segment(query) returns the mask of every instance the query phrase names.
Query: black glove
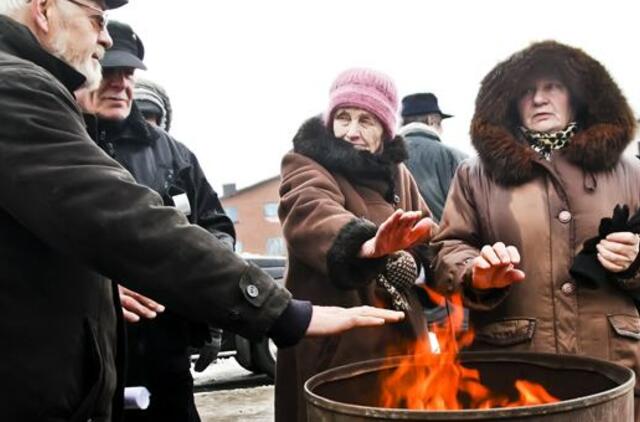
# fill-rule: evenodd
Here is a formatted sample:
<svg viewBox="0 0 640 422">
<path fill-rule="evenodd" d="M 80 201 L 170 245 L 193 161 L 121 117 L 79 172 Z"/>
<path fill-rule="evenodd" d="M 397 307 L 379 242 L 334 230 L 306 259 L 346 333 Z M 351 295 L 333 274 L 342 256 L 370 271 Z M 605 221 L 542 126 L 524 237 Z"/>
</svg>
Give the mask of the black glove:
<svg viewBox="0 0 640 422">
<path fill-rule="evenodd" d="M 194 370 L 197 372 L 203 372 L 211 363 L 216 361 L 221 348 L 222 338 L 222 330 L 218 328 L 210 327 L 210 333 L 211 339 L 205 342 L 203 346 L 199 350 L 199 356 L 194 365 Z"/>
<path fill-rule="evenodd" d="M 627 270 L 617 273 L 613 273 L 605 269 L 597 259 L 597 244 L 608 235 L 617 232 L 625 232 L 640 233 L 640 211 L 636 212 L 629 220 L 629 207 L 626 205 L 616 205 L 613 211 L 612 217 L 603 218 L 600 222 L 598 235 L 585 241 L 582 250 L 574 259 L 570 272 L 573 277 L 584 286 L 588 288 L 595 289 L 607 282 L 613 277 L 620 278 L 629 278 L 634 277 L 640 267 L 640 255 Z"/>
</svg>

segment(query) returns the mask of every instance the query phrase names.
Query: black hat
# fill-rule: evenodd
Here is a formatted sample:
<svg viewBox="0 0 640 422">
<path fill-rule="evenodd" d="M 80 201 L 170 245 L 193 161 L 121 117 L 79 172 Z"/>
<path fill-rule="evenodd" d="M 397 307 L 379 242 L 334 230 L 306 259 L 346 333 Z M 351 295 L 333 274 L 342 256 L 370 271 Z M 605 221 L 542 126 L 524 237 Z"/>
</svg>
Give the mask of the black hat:
<svg viewBox="0 0 640 422">
<path fill-rule="evenodd" d="M 142 61 L 144 58 L 144 47 L 142 42 L 129 25 L 115 21 L 109 21 L 107 28 L 110 35 L 113 41 L 113 46 L 107 50 L 101 63 L 103 68 L 111 68 L 126 67 L 146 70 L 146 67 Z"/>
<path fill-rule="evenodd" d="M 437 97 L 431 93 L 417 93 L 406 96 L 402 99 L 402 107 L 401 116 L 404 117 L 437 113 L 444 119 L 449 118 L 454 116 L 442 112 L 439 107 Z"/>
<path fill-rule="evenodd" d="M 106 8 L 107 10 L 114 9 L 118 8 L 128 3 L 128 0 L 106 0 L 105 2 Z"/>
</svg>

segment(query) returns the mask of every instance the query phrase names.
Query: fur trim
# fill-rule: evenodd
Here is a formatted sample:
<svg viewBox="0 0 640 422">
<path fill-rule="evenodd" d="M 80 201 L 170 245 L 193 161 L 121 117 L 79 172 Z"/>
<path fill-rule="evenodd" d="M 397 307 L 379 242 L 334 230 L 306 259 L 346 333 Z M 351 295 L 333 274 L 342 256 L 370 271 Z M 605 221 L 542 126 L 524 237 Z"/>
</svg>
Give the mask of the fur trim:
<svg viewBox="0 0 640 422">
<path fill-rule="evenodd" d="M 353 181 L 375 179 L 386 181 L 388 187 L 387 192 L 382 192 L 389 201 L 393 197 L 395 181 L 399 164 L 408 158 L 405 142 L 401 136 L 397 136 L 384 142 L 383 152 L 378 155 L 356 149 L 346 142 L 333 136 L 320 117 L 315 117 L 306 121 L 298 131 L 293 140 L 294 152 L 307 156 L 320 164 L 333 173 L 339 173 Z"/>
<path fill-rule="evenodd" d="M 353 219 L 341 229 L 327 255 L 328 278 L 337 286 L 344 289 L 354 289 L 365 285 L 372 281 L 376 276 L 384 270 L 387 261 L 387 257 L 370 259 L 358 257 L 359 250 L 364 242 L 375 236 L 377 228 L 374 224 L 364 219 Z"/>
<path fill-rule="evenodd" d="M 533 71 L 547 68 L 558 72 L 567 84 L 576 103 L 576 116 L 580 129 L 571 142 L 561 153 L 571 162 L 589 172 L 596 172 L 608 170 L 615 166 L 624 150 L 633 138 L 635 127 L 634 116 L 624 96 L 605 68 L 597 61 L 581 50 L 552 41 L 547 41 L 534 44 L 499 64 L 483 79 L 476 101 L 476 108 L 470 129 L 472 141 L 484 166 L 497 182 L 504 185 L 517 185 L 532 179 L 536 173 L 537 154 L 530 148 L 517 129 L 515 102 L 521 92 L 523 80 Z"/>
</svg>

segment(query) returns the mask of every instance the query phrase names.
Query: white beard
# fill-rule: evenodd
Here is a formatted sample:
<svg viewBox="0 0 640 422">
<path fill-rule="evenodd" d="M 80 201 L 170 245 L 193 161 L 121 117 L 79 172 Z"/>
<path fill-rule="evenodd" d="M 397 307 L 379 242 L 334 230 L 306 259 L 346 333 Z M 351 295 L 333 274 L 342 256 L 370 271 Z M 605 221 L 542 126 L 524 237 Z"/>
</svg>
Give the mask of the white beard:
<svg viewBox="0 0 640 422">
<path fill-rule="evenodd" d="M 86 78 L 86 80 L 82 87 L 90 90 L 94 90 L 98 88 L 102 79 L 102 67 L 91 57 L 84 59 L 80 53 L 74 50 L 69 41 L 68 32 L 65 30 L 60 30 L 51 42 L 51 54 L 60 59 L 72 67 Z"/>
</svg>

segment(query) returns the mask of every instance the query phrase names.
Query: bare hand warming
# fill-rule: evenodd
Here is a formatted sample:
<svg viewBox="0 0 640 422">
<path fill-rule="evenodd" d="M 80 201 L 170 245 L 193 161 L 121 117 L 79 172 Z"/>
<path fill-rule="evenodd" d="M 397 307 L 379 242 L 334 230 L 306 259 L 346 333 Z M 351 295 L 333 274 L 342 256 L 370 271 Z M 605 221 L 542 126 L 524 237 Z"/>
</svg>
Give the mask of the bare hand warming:
<svg viewBox="0 0 640 422">
<path fill-rule="evenodd" d="M 120 285 L 118 285 L 119 294 L 123 312 L 124 318 L 127 322 L 138 322 L 141 316 L 148 319 L 156 318 L 157 313 L 164 311 L 165 307 L 149 298 L 126 288 Z"/>
<path fill-rule="evenodd" d="M 311 321 L 307 329 L 306 336 L 322 336 L 339 334 L 348 330 L 359 327 L 380 326 L 386 323 L 391 323 L 398 322 L 404 319 L 404 313 L 396 311 L 368 306 L 362 306 L 350 308 L 346 308 L 330 306 L 313 306 Z"/>
<path fill-rule="evenodd" d="M 437 224 L 430 218 L 423 218 L 421 211 L 410 211 L 396 210 L 391 216 L 380 225 L 375 236 L 363 243 L 359 253 L 359 257 L 364 258 L 376 258 L 385 256 L 400 250 L 404 250 L 423 242 L 427 241 L 434 235 L 437 230 Z"/>
<path fill-rule="evenodd" d="M 496 288 L 503 288 L 508 286 L 515 282 L 519 282 L 525 279 L 525 273 L 515 267 L 520 263 L 520 256 L 518 250 L 513 246 L 505 246 L 503 242 L 498 242 L 493 245 L 485 245 L 481 250 L 480 255 L 474 259 L 472 266 L 472 284 L 473 288 L 481 290 Z"/>
</svg>

